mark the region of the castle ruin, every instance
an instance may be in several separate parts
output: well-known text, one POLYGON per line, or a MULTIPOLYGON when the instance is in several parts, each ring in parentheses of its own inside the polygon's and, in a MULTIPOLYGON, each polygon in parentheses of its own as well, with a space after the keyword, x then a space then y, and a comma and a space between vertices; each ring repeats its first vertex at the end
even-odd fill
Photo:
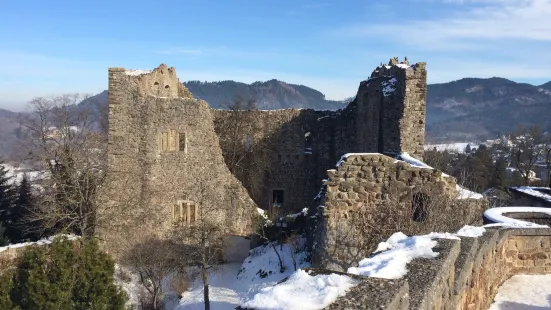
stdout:
MULTIPOLYGON (((104 189, 108 202, 102 211, 107 221, 98 232, 109 250, 115 252, 122 242, 128 242, 137 231, 163 235, 177 222, 191 223, 196 220, 199 208, 206 204, 218 206, 220 215, 234 235, 247 235, 251 229, 251 218, 257 207, 274 214, 295 213, 305 208, 316 211, 322 180, 326 180, 323 198, 328 207, 318 223, 318 244, 332 247, 331 232, 337 222, 342 223, 354 209, 367 216, 372 208, 380 207, 398 181, 401 196, 413 195, 415 187, 428 184, 449 195, 457 195, 455 180, 427 171, 421 172, 398 165, 393 157, 405 152, 422 160, 425 129, 427 78, 425 62, 413 64, 394 58, 373 70, 370 78, 360 83, 356 98, 345 108, 335 111, 319 111, 304 109, 232 111, 211 109, 205 101, 194 98, 178 79, 175 70, 163 64, 151 71, 109 68, 109 119, 108 180, 104 189), (335 163, 346 153, 376 153, 376 157, 354 159, 334 171, 335 163), (324 223, 327 228, 319 230, 319 223, 324 223)), ((320 254, 320 265, 328 265, 329 251, 320 254)), ((411 216, 410 212, 396 212, 402 216, 411 216)), ((345 257, 346 264, 350 263, 352 257, 345 257)), ((412 209, 404 202, 402 208, 412 209)))

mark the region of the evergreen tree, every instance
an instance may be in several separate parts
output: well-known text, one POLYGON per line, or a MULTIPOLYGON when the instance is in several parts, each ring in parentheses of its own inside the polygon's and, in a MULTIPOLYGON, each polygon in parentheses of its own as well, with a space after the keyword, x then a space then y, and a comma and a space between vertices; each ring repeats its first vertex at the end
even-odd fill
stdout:
POLYGON ((2 224, 1 222, 0 224, 0 246, 5 246, 9 244, 9 240, 6 236, 5 238, 5 229, 2 224))
POLYGON ((43 309, 47 299, 47 293, 50 283, 46 270, 47 262, 46 251, 45 247, 31 246, 24 251, 18 264, 14 280, 14 285, 12 298, 12 302, 24 309, 43 309))
POLYGON ((106 254, 100 251, 99 247, 96 241, 92 239, 84 243, 79 254, 77 276, 73 290, 73 303, 77 309, 85 309, 93 305, 92 309, 123 309, 126 301, 126 295, 113 281, 115 272, 113 260, 106 254))
MULTIPOLYGON (((25 250, 18 264, 11 296, 11 302, 22 309, 39 309, 50 310, 81 309, 122 310, 127 299, 125 294, 114 282, 114 263, 107 254, 102 253, 95 241, 85 240, 80 243, 80 248, 72 241, 65 238, 56 237, 50 246, 32 246, 25 250)), ((0 295, 0 304, 3 297, 0 295)), ((0 287, 0 294, 2 293, 2 287, 0 287)))
POLYGON ((29 239, 33 241, 38 240, 39 236, 35 231, 37 230, 32 227, 32 224, 37 224, 31 222, 30 216, 34 207, 34 198, 32 194, 31 184, 26 174, 24 174, 21 182, 18 187, 18 193, 13 214, 14 214, 17 219, 14 231, 19 238, 14 240, 22 241, 29 239))
POLYGON ((10 270, 5 270, 0 276, 0 309, 5 309, 7 310, 15 308, 11 300, 11 292, 13 285, 13 272, 10 270))
POLYGON ((4 163, 0 160, 0 223, 5 229, 4 236, 11 240, 12 238, 12 230, 14 226, 14 220, 13 211, 17 194, 16 189, 11 182, 11 178, 8 174, 8 170, 2 165, 4 163))

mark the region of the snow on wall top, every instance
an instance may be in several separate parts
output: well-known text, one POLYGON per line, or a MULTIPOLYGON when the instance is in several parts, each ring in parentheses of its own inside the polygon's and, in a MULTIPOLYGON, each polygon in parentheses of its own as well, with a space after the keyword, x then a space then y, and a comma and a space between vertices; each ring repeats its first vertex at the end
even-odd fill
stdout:
POLYGON ((500 225, 515 228, 548 228, 548 226, 525 221, 517 219, 509 218, 503 214, 510 213, 514 213, 518 212, 523 213, 541 213, 551 215, 551 208, 539 207, 527 207, 517 206, 515 207, 506 207, 490 208, 484 212, 484 217, 489 220, 500 225))
POLYGON ((135 70, 125 70, 125 74, 131 76, 138 76, 142 75, 149 74, 153 71, 151 70, 144 70, 139 69, 135 70))
POLYGON ((551 195, 538 191, 537 189, 542 189, 551 190, 551 188, 541 187, 536 187, 522 186, 520 187, 512 187, 512 189, 531 196, 543 199, 547 201, 551 202, 551 195))
MULTIPOLYGON (((414 167, 425 169, 430 169, 434 170, 436 169, 419 160, 413 157, 406 152, 398 154, 396 162, 401 161, 406 163, 414 167)), ((483 195, 469 190, 459 185, 456 185, 456 190, 458 191, 458 195, 456 199, 482 199, 483 195)), ((379 153, 348 153, 341 156, 340 160, 336 163, 336 167, 338 167, 343 163, 344 163, 349 156, 374 155, 383 155, 379 153)), ((451 177, 443 172, 441 176, 447 177, 451 177)))
POLYGON ((379 153, 347 153, 343 155, 342 155, 340 159, 336 164, 336 167, 338 167, 343 163, 344 163, 349 156, 353 156, 370 155, 383 155, 379 153))

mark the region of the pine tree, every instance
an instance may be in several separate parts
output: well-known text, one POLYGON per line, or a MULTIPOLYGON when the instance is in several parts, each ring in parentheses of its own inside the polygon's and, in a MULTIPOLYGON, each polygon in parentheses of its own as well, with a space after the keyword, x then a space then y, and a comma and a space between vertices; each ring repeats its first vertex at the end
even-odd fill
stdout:
POLYGON ((102 253, 95 241, 83 240, 80 244, 80 248, 72 241, 62 237, 56 237, 50 246, 31 246, 23 252, 18 264, 14 279, 14 285, 11 296, 11 302, 22 309, 40 309, 49 310, 82 309, 123 310, 127 299, 125 294, 114 282, 114 263, 107 254, 102 253))
POLYGON ((5 226, 4 228, 1 222, 0 224, 0 246, 5 246, 9 244, 9 240, 6 236, 5 238, 5 226))
POLYGON ((31 184, 26 174, 24 174, 21 182, 18 187, 18 193, 13 214, 16 219, 17 219, 15 224, 14 233, 17 234, 18 239, 13 239, 16 240, 21 241, 29 239, 35 242, 39 237, 39 235, 35 233, 36 229, 33 229, 32 225, 37 223, 31 223, 30 219, 34 206, 34 198, 32 194, 31 184))
POLYGON ((0 161, 0 223, 5 229, 4 236, 11 240, 12 236, 11 234, 14 226, 14 222, 13 211, 15 203, 16 195, 16 189, 11 182, 11 178, 8 174, 8 170, 4 166, 2 161, 0 161))
POLYGON ((115 272, 113 260, 106 254, 100 251, 98 244, 93 238, 84 243, 79 254, 77 276, 73 290, 73 302, 76 309, 85 309, 93 305, 93 309, 123 309, 126 301, 126 295, 113 281, 115 272))
POLYGON ((5 309, 7 310, 15 308, 11 300, 11 293, 13 286, 13 272, 10 270, 5 270, 0 276, 0 309, 5 309))
POLYGON ((47 299, 47 295, 50 282, 46 273, 47 259, 45 247, 31 246, 24 251, 19 261, 15 275, 12 302, 24 309, 43 309, 47 299))

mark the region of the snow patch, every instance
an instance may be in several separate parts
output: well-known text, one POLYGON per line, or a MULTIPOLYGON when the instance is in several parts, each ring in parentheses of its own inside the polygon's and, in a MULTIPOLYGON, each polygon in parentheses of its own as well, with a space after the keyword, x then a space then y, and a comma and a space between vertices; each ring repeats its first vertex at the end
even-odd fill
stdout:
POLYGON ((485 231, 484 227, 476 227, 467 225, 454 234, 450 233, 432 233, 425 235, 415 236, 409 237, 401 232, 394 233, 387 241, 379 243, 372 256, 361 260, 358 267, 349 267, 348 273, 372 277, 391 279, 398 279, 406 275, 408 271, 407 266, 413 259, 420 258, 432 258, 436 257, 440 254, 432 250, 438 243, 432 239, 459 239, 459 237, 477 237, 482 236, 485 231))
POLYGON ((353 279, 347 276, 334 274, 310 276, 305 270, 298 270, 291 275, 287 281, 272 287, 267 287, 260 290, 252 299, 248 300, 241 304, 242 307, 256 309, 278 309, 282 310, 291 309, 301 309, 306 310, 323 309, 332 303, 339 297, 344 296, 349 289, 359 284, 359 281, 353 279))
POLYGON ((348 273, 372 277, 391 279, 398 279, 407 274, 407 269, 406 265, 416 258, 433 258, 439 255, 431 249, 438 243, 427 236, 417 236, 409 237, 401 232, 396 232, 385 242, 381 242, 374 253, 380 253, 372 257, 362 259, 359 263, 359 267, 349 267, 348 273))
POLYGON ((382 155, 379 153, 347 153, 343 155, 342 155, 340 159, 336 164, 336 167, 338 167, 343 163, 344 163, 349 156, 353 156, 370 155, 382 155))
POLYGON ((153 71, 151 70, 142 70, 139 69, 135 70, 125 70, 125 74, 129 76, 139 76, 147 74, 149 74, 153 71))
POLYGON ((31 170, 24 167, 16 167, 6 164, 1 164, 5 169, 7 171, 6 176, 9 178, 8 183, 11 184, 20 184, 22 180, 24 175, 26 175, 28 179, 31 183, 45 178, 47 174, 46 171, 31 170))
POLYGON ((456 185, 456 189, 458 192, 458 197, 455 199, 482 199, 483 197, 483 195, 469 190, 460 186, 461 185, 456 185))
POLYGON ((436 148, 437 151, 441 152, 446 151, 456 153, 464 153, 465 150, 468 144, 472 148, 478 148, 480 144, 481 143, 469 142, 460 142, 460 143, 438 144, 430 144, 424 145, 424 149, 428 151, 434 150, 436 148))
POLYGON ((514 275, 503 283, 500 287, 494 299, 494 303, 490 306, 489 310, 514 309, 534 309, 547 309, 551 308, 551 301, 549 298, 549 289, 551 286, 551 275, 547 274, 548 275, 514 275))
POLYGON ((19 248, 28 246, 33 245, 47 245, 52 243, 55 237, 59 237, 59 236, 67 238, 69 240, 75 240, 80 237, 75 235, 69 234, 59 234, 61 235, 57 235, 41 239, 35 242, 28 242, 13 244, 7 245, 9 246, 0 247, 0 252, 13 248, 19 248))
POLYGON ((411 165, 419 168, 434 169, 434 168, 419 160, 413 157, 406 152, 404 152, 399 155, 398 159, 403 161, 411 165))

